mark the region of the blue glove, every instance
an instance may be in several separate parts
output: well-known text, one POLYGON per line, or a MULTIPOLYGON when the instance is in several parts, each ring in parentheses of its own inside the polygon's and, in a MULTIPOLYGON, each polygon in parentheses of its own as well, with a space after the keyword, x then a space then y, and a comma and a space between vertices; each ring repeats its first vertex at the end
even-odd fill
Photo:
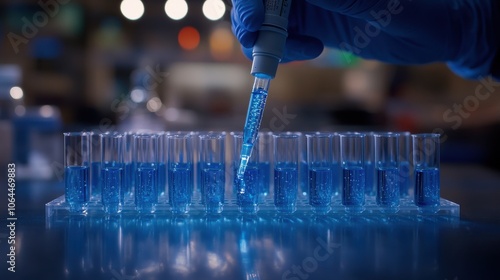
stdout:
MULTIPOLYGON (((435 62, 446 62, 455 73, 466 78, 474 78, 492 74, 500 79, 500 57, 497 53, 500 45, 500 1, 492 0, 293 0, 289 18, 289 33, 283 62, 310 59, 318 56, 322 51, 324 46, 331 47, 350 52, 366 59, 375 59, 389 63, 400 64, 421 64, 435 62)), ((263 0, 233 0, 233 7, 231 15, 234 33, 242 45, 244 53, 250 58, 252 48, 264 18, 264 9, 263 0)))

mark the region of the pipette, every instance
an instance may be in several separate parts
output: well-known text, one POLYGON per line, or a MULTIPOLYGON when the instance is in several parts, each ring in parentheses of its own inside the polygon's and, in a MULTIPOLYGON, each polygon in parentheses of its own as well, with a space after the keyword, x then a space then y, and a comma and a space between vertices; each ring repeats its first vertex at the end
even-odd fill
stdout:
POLYGON ((251 74, 255 77, 243 133, 243 143, 240 158, 240 163, 237 174, 237 178, 239 181, 239 188, 241 193, 245 193, 245 185, 243 180, 244 174, 254 146, 257 137, 263 114, 268 93, 270 82, 275 76, 280 61, 283 55, 287 36, 288 16, 291 4, 291 0, 265 0, 265 18, 253 48, 253 57, 251 74))

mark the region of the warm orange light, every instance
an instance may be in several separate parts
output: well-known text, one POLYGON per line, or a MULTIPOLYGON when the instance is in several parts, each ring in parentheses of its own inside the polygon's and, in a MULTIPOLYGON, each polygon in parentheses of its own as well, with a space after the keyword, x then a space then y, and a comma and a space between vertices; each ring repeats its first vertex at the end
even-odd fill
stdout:
POLYGON ((209 44, 211 53, 214 58, 221 60, 227 59, 231 57, 233 49, 233 36, 230 30, 225 28, 216 28, 212 33, 209 39, 209 44))
POLYGON ((193 50, 198 47, 198 46, 200 42, 200 35, 198 31, 198 30, 193 27, 189 26, 185 26, 187 27, 184 27, 179 31, 178 38, 179 45, 185 50, 193 50))

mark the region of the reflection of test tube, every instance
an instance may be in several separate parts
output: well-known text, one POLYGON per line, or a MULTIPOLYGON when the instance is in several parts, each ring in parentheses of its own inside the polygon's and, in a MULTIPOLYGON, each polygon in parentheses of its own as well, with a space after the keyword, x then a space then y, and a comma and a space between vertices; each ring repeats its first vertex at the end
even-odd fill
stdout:
POLYGON ((325 214, 329 212, 331 208, 331 204, 333 195, 332 164, 333 155, 332 150, 332 135, 327 133, 306 134, 307 140, 307 152, 309 176, 309 203, 312 207, 314 212, 320 214, 325 214))
POLYGON ((200 187, 202 198, 202 202, 205 206, 206 213, 221 213, 223 209, 225 185, 225 133, 211 133, 207 134, 199 135, 200 171, 200 187))
POLYGON ((134 134, 134 159, 136 171, 135 180, 135 202, 137 211, 141 213, 153 213, 156 211, 157 199, 157 163, 158 159, 157 154, 157 135, 151 134, 134 134))
POLYGON ((167 135, 168 157, 168 170, 169 202, 174 213, 188 213, 193 187, 193 138, 191 133, 176 133, 174 134, 167 135))
POLYGON ((123 152, 123 135, 118 133, 108 133, 100 134, 101 140, 101 164, 102 172, 101 176, 102 184, 102 203, 104 207, 104 211, 107 213, 121 213, 124 198, 123 191, 125 177, 124 179, 123 152))
POLYGON ((157 186, 158 193, 158 197, 159 201, 165 201, 165 196, 167 189, 167 170, 166 166, 168 157, 167 146, 167 142, 166 138, 167 134, 164 132, 157 133, 158 139, 158 143, 157 141, 158 146, 157 150, 158 154, 158 166, 157 164, 158 171, 157 175, 158 175, 157 181, 158 187, 157 186))
POLYGON ((440 201, 440 174, 439 167, 440 145, 440 134, 416 134, 412 135, 413 149, 413 158, 415 169, 415 181, 414 200, 416 205, 423 211, 435 212, 439 209, 440 201))
POLYGON ((365 143, 364 142, 365 135, 358 133, 345 133, 340 135, 341 143, 341 157, 343 173, 342 203, 348 212, 361 212, 364 210, 365 198, 365 181, 364 158, 363 152, 365 143))
POLYGON ((133 198, 134 197, 135 177, 135 173, 136 169, 134 166, 134 150, 135 152, 134 145, 134 133, 130 132, 124 133, 123 149, 124 173, 125 171, 124 180, 124 187, 123 191, 124 197, 124 203, 133 198))
POLYGON ((233 147, 234 151, 233 156, 234 168, 234 176, 233 181, 235 185, 233 189, 236 193, 237 197, 237 202, 240 212, 245 213, 255 213, 258 211, 259 189, 259 165, 258 167, 259 157, 258 146, 255 147, 248 161, 247 167, 244 174, 243 180, 245 185, 245 189, 244 194, 240 192, 238 187, 239 185, 239 181, 237 177, 237 173, 239 166, 240 158, 239 158, 241 149, 243 144, 243 133, 233 133, 233 147))
POLYGON ((364 158, 365 180, 365 194, 369 196, 373 196, 376 194, 375 163, 375 158, 374 160, 375 155, 374 132, 370 132, 365 134, 364 141, 365 142, 364 147, 364 152, 363 150, 364 158))
POLYGON ((296 198, 297 200, 299 170, 298 166, 299 160, 299 135, 290 133, 282 133, 280 134, 273 135, 274 139, 274 203, 277 211, 281 213, 293 213, 296 209, 296 198))
POLYGON ((90 132, 89 135, 90 147, 91 151, 90 156, 90 191, 92 200, 101 200, 101 192, 102 188, 101 181, 102 183, 101 176, 101 141, 100 134, 95 132, 90 132))
POLYGON ((375 143, 375 163, 377 188, 376 199, 378 205, 390 211, 397 211, 399 204, 399 158, 399 134, 395 133, 378 133, 374 135, 375 143))
POLYGON ((413 184, 413 172, 411 162, 412 162, 411 153, 411 132, 401 132, 399 138, 399 169, 400 193, 401 197, 408 197, 414 191, 412 190, 413 184))
POLYGON ((259 166, 259 174, 260 194, 263 199, 270 193, 270 189, 271 181, 270 179, 271 175, 272 151, 273 147, 272 144, 273 136, 272 138, 273 132, 259 132, 258 140, 259 166))
POLYGON ((90 155, 89 138, 89 134, 85 132, 78 132, 74 133, 64 133, 64 148, 65 184, 65 200, 69 205, 71 213, 72 212, 86 213, 90 194, 89 185, 89 160, 90 155))

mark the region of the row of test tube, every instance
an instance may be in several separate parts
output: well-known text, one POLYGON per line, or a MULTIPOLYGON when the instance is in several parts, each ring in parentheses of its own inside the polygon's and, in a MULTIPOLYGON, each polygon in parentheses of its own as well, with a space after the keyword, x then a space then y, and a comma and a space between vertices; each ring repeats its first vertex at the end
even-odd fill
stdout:
POLYGON ((325 133, 321 132, 309 133, 291 132, 275 134, 271 133, 259 133, 258 142, 250 159, 244 177, 245 189, 240 191, 236 175, 243 138, 241 132, 214 132, 106 133, 79 132, 64 134, 65 150, 65 199, 72 212, 86 212, 88 204, 96 201, 100 203, 106 213, 120 213, 124 204, 133 205, 138 213, 154 213, 158 205, 169 205, 172 213, 187 213, 192 202, 200 202, 207 213, 221 213, 225 204, 233 198, 241 213, 257 213, 259 205, 271 200, 278 213, 293 213, 304 199, 314 213, 327 214, 337 201, 349 212, 362 212, 365 208, 365 200, 373 198, 378 206, 388 212, 398 212, 401 199, 410 200, 423 211, 438 211, 440 198, 439 175, 439 134, 381 133, 325 133))

